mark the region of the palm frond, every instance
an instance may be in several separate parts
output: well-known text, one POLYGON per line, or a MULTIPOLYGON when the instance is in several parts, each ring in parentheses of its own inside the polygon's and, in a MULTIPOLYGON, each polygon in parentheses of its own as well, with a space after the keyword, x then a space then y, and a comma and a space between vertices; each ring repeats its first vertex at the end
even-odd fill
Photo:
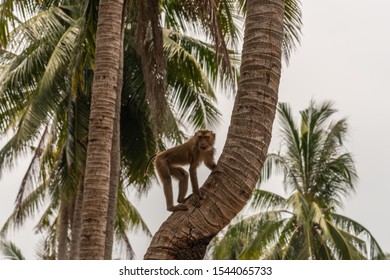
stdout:
MULTIPOLYGON (((365 259, 364 255, 356 248, 354 247, 352 242, 351 241, 351 235, 341 230, 330 223, 328 223, 328 225, 329 231, 332 237, 333 247, 340 259, 357 260, 361 259, 365 259)), ((356 242, 356 237, 354 237, 354 238, 356 242)))
MULTIPOLYGON (((229 53, 229 51, 226 42, 223 27, 225 26, 219 20, 218 15, 222 19, 222 14, 218 10, 225 6, 220 6, 219 4, 226 1, 205 0, 201 2, 186 1, 189 5, 188 8, 195 13, 200 13, 195 15, 200 19, 203 26, 207 28, 206 34, 210 34, 209 36, 213 39, 215 47, 216 53, 216 60, 221 63, 223 71, 232 77, 233 75, 229 53)), ((230 18, 228 21, 233 22, 230 18)), ((231 4, 230 8, 234 7, 231 4)), ((224 15, 230 15, 228 13, 224 15)))
POLYGON ((253 193, 253 197, 252 199, 251 206, 255 209, 263 210, 268 211, 271 209, 287 209, 287 202, 285 198, 274 193, 259 189, 255 189, 253 193))
POLYGON ((267 254, 269 249, 274 245, 278 237, 290 219, 286 217, 285 213, 282 211, 270 211, 266 212, 263 212, 246 217, 229 226, 224 234, 223 238, 216 243, 213 248, 213 259, 258 259, 263 257, 267 254))
POLYGON ((46 127, 43 133, 38 145, 32 158, 29 166, 23 177, 16 199, 16 202, 15 209, 19 209, 19 207, 22 203, 24 199, 25 193, 29 191, 28 187, 29 187, 30 184, 30 187, 34 186, 34 182, 36 184, 40 181, 34 179, 38 178, 37 174, 39 174, 39 170, 37 170, 39 166, 39 161, 42 154, 44 150, 45 142, 47 140, 48 134, 48 127, 46 127))
POLYGON ((153 130, 147 118, 147 108, 143 101, 136 95, 131 95, 131 99, 124 98, 125 103, 121 111, 121 139, 122 173, 124 176, 126 185, 132 184, 140 189, 144 189, 148 186, 148 182, 144 176, 144 172, 148 158, 156 152, 157 143, 154 138, 153 130))
POLYGON ((271 177, 273 175, 281 175, 279 174, 285 175, 285 181, 286 179, 286 174, 289 174, 288 167, 288 165, 284 158, 279 154, 272 153, 268 153, 267 156, 262 168, 259 180, 259 185, 266 183, 271 177))
POLYGON ((116 231, 124 233, 130 230, 141 229, 143 233, 144 233, 148 236, 152 236, 150 231, 137 209, 132 205, 125 193, 122 186, 118 191, 117 212, 116 216, 115 229, 116 231))
POLYGON ((168 62, 171 66, 168 72, 171 76, 170 80, 174 81, 178 78, 177 75, 181 75, 183 80, 184 80, 193 87, 195 91, 203 93, 214 99, 216 98, 213 88, 209 81, 209 77, 214 81, 215 81, 218 69, 217 65, 213 63, 206 63, 207 69, 207 73, 205 72, 201 63, 203 61, 210 61, 213 55, 213 51, 209 49, 207 45, 199 41, 165 29, 164 32, 164 50, 168 62), (193 82, 191 85, 191 79, 193 82))
POLYGON ((23 224, 27 218, 33 218, 36 212, 43 203, 46 196, 47 195, 46 190, 46 185, 42 184, 36 188, 29 194, 25 196, 23 200, 19 203, 17 208, 15 208, 11 214, 7 219, 2 227, 0 231, 0 235, 3 236, 7 233, 11 225, 17 228, 23 224))
POLYGON ((25 19, 31 14, 34 14, 38 6, 37 1, 27 0, 3 0, 0 5, 0 48, 7 46, 10 35, 10 31, 17 26, 20 22, 18 15, 25 19))
POLYGON ((264 259, 271 260, 294 259, 297 255, 296 251, 297 247, 295 244, 299 231, 296 226, 296 222, 294 217, 287 221, 275 241, 267 250, 264 254, 262 258, 264 259))
POLYGON ((288 218, 282 218, 283 213, 273 212, 269 212, 265 216, 263 212, 259 217, 260 219, 257 223, 257 229, 256 234, 248 241, 250 241, 241 255, 241 259, 257 259, 264 258, 269 252, 268 250, 275 245, 282 231, 284 230, 290 219, 288 218))
POLYGON ((174 108, 177 108, 176 114, 179 121, 185 123, 187 123, 189 127, 195 129, 193 130, 208 128, 214 128, 220 123, 221 119, 221 113, 215 106, 210 98, 204 95, 191 91, 191 89, 186 87, 187 86, 180 87, 177 85, 172 91, 172 103, 174 108))
POLYGON ((168 105, 165 97, 167 86, 167 75, 166 62, 163 53, 163 38, 162 29, 160 24, 159 1, 157 0, 138 0, 136 15, 137 20, 135 34, 136 38, 135 43, 136 50, 141 60, 141 67, 143 74, 147 101, 150 108, 150 114, 152 123, 155 124, 155 128, 158 133, 162 132, 166 123, 167 115, 167 109, 168 105))
POLYGON ((38 222, 35 227, 36 232, 40 232, 47 231, 51 237, 55 239, 56 241, 56 227, 58 215, 57 214, 59 207, 59 199, 55 199, 49 202, 49 204, 43 212, 38 222))
POLYGON ((125 259, 132 260, 135 258, 135 253, 133 249, 130 241, 128 236, 127 236, 126 232, 117 230, 116 234, 117 240, 116 240, 119 244, 120 251, 125 251, 125 259))
POLYGON ((61 33, 68 26, 75 26, 73 19, 68 15, 63 7, 53 7, 41 11, 31 16, 25 21, 19 24, 9 35, 9 44, 8 48, 12 50, 16 53, 19 53, 27 48, 30 43, 39 41, 45 38, 47 44, 51 45, 55 44, 58 40, 57 34, 61 33))
POLYGON ((280 117, 282 140, 286 147, 286 158, 288 162, 290 168, 290 172, 288 177, 294 180, 290 183, 294 183, 293 187, 297 189, 302 188, 303 180, 302 176, 304 173, 304 165, 302 155, 302 146, 298 126, 294 120, 293 117, 290 106, 285 103, 279 103, 278 108, 278 112, 280 117))
POLYGON ((330 216, 332 222, 338 227, 344 230, 344 231, 352 233, 357 236, 361 236, 363 239, 367 239, 367 249, 366 249, 368 253, 367 257, 370 259, 385 259, 385 255, 380 246, 370 231, 362 225, 352 219, 342 215, 335 213, 331 213, 330 216))
POLYGON ((25 258, 22 253, 21 251, 13 242, 9 241, 1 241, 0 244, 0 249, 5 258, 9 260, 25 260, 25 258))
POLYGON ((213 259, 239 259, 245 248, 256 228, 256 224, 251 222, 253 220, 250 218, 246 218, 248 219, 242 220, 235 224, 228 227, 222 239, 218 241, 216 245, 213 249, 213 259))
POLYGON ((73 28, 67 29, 63 24, 70 20, 66 13, 59 8, 54 8, 42 12, 31 18, 13 31, 11 39, 15 41, 14 54, 12 59, 8 59, 4 65, 0 77, 0 96, 5 98, 1 105, 2 109, 9 107, 14 110, 13 117, 18 117, 18 112, 25 107, 31 96, 40 87, 43 92, 51 84, 54 79, 54 75, 58 72, 60 65, 67 65, 69 53, 73 47, 75 34, 78 31, 73 28), (38 83, 43 76, 43 83, 38 83))
MULTIPOLYGON (((224 75, 221 66, 214 60, 215 52, 212 45, 200 39, 169 29, 164 29, 164 47, 168 62, 170 61, 178 66, 184 65, 185 66, 191 66, 191 69, 186 70, 185 67, 181 70, 188 72, 193 75, 195 74, 198 78, 194 79, 197 86, 202 86, 204 92, 207 93, 212 89, 209 84, 210 80, 214 89, 218 84, 224 90, 230 90, 236 86, 238 75, 238 52, 229 49, 229 55, 234 63, 232 67, 233 76, 224 75)), ((212 98, 215 95, 209 94, 212 98)))
POLYGON ((223 34, 225 38, 227 44, 229 48, 235 48, 239 41, 243 36, 242 28, 244 19, 243 18, 243 14, 241 13, 239 3, 235 0, 220 0, 218 6, 218 13, 217 18, 223 34))
POLYGON ((66 15, 61 9, 54 8, 43 12, 27 21, 20 29, 15 30, 15 40, 21 36, 26 41, 30 40, 30 44, 14 59, 10 62, 0 78, 2 87, 0 93, 9 100, 4 103, 8 113, 12 113, 4 125, 8 127, 11 122, 17 125, 17 131, 13 137, 1 151, 0 159, 1 165, 11 165, 11 158, 25 152, 27 147, 33 144, 35 140, 41 132, 42 127, 46 126, 55 113, 64 96, 62 90, 66 88, 66 79, 60 77, 67 68, 77 34, 77 28, 63 29, 66 15))
POLYGON ((288 64, 292 51, 294 51, 300 42, 301 30, 303 24, 302 21, 301 4, 299 0, 285 0, 285 4, 283 37, 284 37, 282 46, 283 56, 287 64, 288 64))
POLYGON ((319 157, 318 162, 322 162, 334 157, 341 149, 346 136, 348 132, 347 120, 344 118, 336 122, 332 122, 328 127, 328 128, 320 132, 322 136, 318 144, 318 151, 317 156, 319 157))
POLYGON ((54 109, 58 108, 54 104, 50 101, 45 96, 48 93, 43 93, 44 96, 38 96, 37 98, 33 98, 26 108, 24 109, 24 113, 18 125, 17 131, 2 149, 0 152, 0 169, 3 170, 5 166, 12 167, 16 158, 20 155, 27 152, 32 145, 33 147, 36 140, 42 132, 43 128, 48 125, 52 116, 54 109))
POLYGON ((120 251, 124 251, 127 259, 134 259, 135 254, 128 236, 128 232, 140 228, 144 234, 150 237, 152 236, 150 231, 146 224, 143 220, 139 213, 131 203, 126 195, 122 183, 118 189, 118 195, 116 215, 115 224, 115 232, 116 240, 119 246, 120 251))
POLYGON ((36 227, 36 230, 43 234, 43 237, 40 239, 37 250, 37 258, 44 260, 56 260, 57 256, 57 232, 56 228, 57 224, 57 219, 55 216, 55 212, 53 206, 55 205, 49 205, 49 206, 44 213, 36 227))
POLYGON ((166 21, 167 27, 179 31, 187 32, 191 28, 192 33, 196 33, 201 27, 204 34, 213 41, 216 56, 216 60, 222 67, 222 71, 233 78, 232 66, 227 45, 228 40, 234 45, 240 33, 239 27, 237 28, 235 19, 238 15, 238 6, 236 2, 231 0, 223 0, 217 1, 211 0, 196 2, 198 1, 163 1, 162 6, 166 15, 166 21))

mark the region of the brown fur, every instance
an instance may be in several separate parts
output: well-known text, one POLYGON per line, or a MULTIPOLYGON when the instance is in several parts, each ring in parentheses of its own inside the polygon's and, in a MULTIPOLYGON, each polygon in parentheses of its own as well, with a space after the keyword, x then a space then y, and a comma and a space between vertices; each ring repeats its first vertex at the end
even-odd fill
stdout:
POLYGON ((214 160, 214 151, 215 135, 212 131, 206 130, 200 130, 185 143, 171 148, 165 151, 155 154, 149 160, 146 169, 146 171, 151 161, 155 158, 155 166, 158 174, 163 185, 167 208, 168 211, 184 211, 188 209, 182 202, 184 202, 188 187, 188 177, 190 177, 194 195, 201 197, 198 184, 197 173, 196 171, 201 162, 204 162, 207 167, 212 170, 217 166, 214 160), (178 205, 174 206, 173 199, 172 181, 170 177, 173 177, 179 181, 178 205), (185 165, 189 164, 189 174, 181 166, 185 165))

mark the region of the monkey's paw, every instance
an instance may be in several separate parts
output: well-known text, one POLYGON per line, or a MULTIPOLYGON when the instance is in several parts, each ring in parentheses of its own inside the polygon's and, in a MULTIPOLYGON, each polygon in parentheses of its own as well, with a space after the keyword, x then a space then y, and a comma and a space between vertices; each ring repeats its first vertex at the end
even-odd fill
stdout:
POLYGON ((186 206, 182 204, 178 204, 178 205, 168 208, 167 210, 172 212, 179 211, 186 211, 188 210, 187 206, 186 206))

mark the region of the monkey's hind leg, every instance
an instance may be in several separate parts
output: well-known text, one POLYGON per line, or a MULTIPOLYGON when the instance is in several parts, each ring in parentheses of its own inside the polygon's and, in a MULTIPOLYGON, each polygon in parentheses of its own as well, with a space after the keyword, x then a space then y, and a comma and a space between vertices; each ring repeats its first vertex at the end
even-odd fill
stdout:
POLYGON ((176 206, 174 206, 173 197, 172 182, 170 170, 167 163, 165 161, 161 160, 157 157, 155 165, 159 175, 161 181, 162 181, 166 202, 167 210, 172 212, 177 211, 185 211, 189 209, 184 205, 180 204, 176 206))
POLYGON ((173 198, 172 181, 170 176, 169 176, 164 179, 164 184, 163 182, 164 188, 164 192, 166 199, 167 210, 172 212, 179 211, 185 211, 189 209, 184 205, 182 204, 175 205, 174 207, 173 198))
POLYGON ((180 202, 184 202, 188 187, 188 174, 183 168, 177 167, 170 167, 169 170, 171 175, 175 178, 179 180, 179 189, 178 200, 179 204, 170 208, 167 209, 172 212, 177 211, 184 211, 188 210, 187 206, 186 206, 180 202))
POLYGON ((176 178, 179 182, 179 190, 177 202, 179 203, 183 203, 185 200, 186 195, 188 190, 188 182, 189 176, 187 171, 180 167, 174 167, 170 168, 171 175, 176 178))

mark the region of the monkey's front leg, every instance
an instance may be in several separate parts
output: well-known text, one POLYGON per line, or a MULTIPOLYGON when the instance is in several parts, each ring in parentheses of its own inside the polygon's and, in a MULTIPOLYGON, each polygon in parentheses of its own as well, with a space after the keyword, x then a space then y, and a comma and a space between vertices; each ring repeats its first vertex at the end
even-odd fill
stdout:
POLYGON ((205 163, 205 164, 210 170, 214 170, 216 167, 217 166, 213 158, 211 157, 207 159, 206 159, 204 163, 205 163))

